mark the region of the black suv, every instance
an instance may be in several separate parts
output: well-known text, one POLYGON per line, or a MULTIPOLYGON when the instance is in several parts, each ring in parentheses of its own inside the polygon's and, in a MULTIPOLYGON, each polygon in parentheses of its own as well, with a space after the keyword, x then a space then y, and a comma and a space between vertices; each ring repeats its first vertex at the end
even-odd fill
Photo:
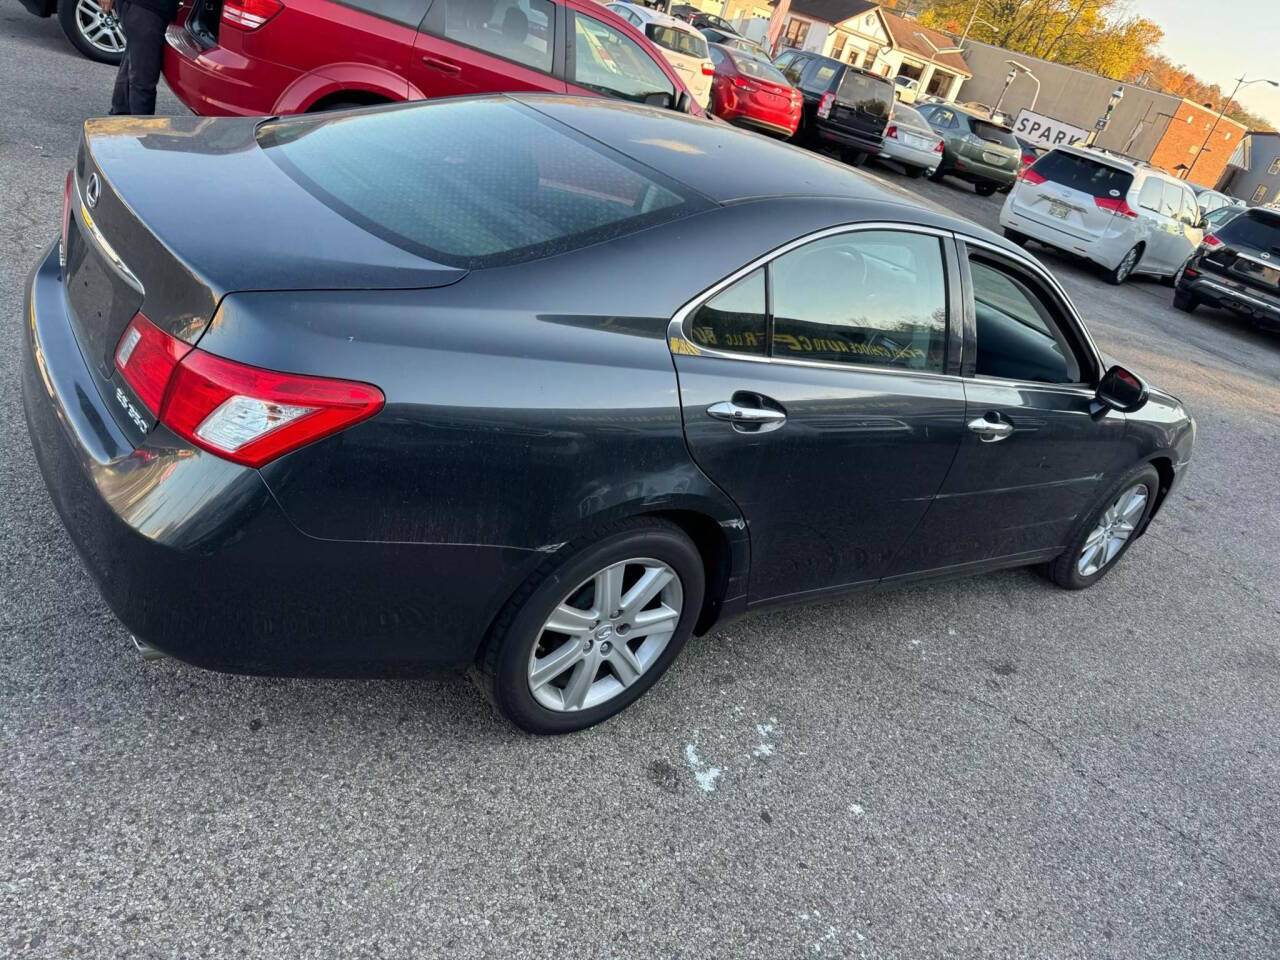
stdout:
POLYGON ((894 98, 892 85, 885 79, 835 59, 803 51, 787 50, 773 62, 790 83, 801 91, 804 100, 802 117, 793 140, 813 146, 833 146, 840 150, 844 161, 856 166, 864 162, 868 155, 880 153, 894 98))
POLYGON ((1242 211, 1206 237, 1178 274, 1173 301, 1175 307, 1190 312, 1202 303, 1220 307, 1248 318, 1256 325, 1280 330, 1280 212, 1264 208, 1252 208, 1242 211))

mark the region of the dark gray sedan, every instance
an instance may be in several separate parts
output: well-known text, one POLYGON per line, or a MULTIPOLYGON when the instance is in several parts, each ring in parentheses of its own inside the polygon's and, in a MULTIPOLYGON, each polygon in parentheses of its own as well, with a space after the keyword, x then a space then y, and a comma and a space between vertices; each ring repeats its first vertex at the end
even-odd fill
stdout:
POLYGON ((32 270, 25 316, 24 398, 33 446, 52 497, 104 597, 143 649, 219 670, 280 674, 381 675, 469 665, 500 710, 527 730, 563 733, 600 721, 633 702, 664 673, 690 635, 758 606, 1034 563, 1064 588, 1086 588, 1106 575, 1156 516, 1190 459, 1195 426, 1178 401, 1102 360, 1063 288, 1033 258, 999 238, 831 161, 721 125, 621 102, 513 95, 282 119, 120 119, 88 122, 68 188, 62 238, 32 270))

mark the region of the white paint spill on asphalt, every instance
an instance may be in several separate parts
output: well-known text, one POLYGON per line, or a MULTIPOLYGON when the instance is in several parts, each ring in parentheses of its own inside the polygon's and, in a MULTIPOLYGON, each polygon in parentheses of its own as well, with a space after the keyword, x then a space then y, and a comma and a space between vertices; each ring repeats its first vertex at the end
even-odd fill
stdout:
POLYGON ((698 755, 694 744, 690 743, 685 746, 685 758, 694 775, 698 786, 705 792, 714 792, 716 788, 715 783, 722 773, 722 768, 707 765, 698 755))
POLYGON ((864 808, 856 802, 849 805, 848 810, 856 817, 860 817, 864 816, 865 812, 864 808))

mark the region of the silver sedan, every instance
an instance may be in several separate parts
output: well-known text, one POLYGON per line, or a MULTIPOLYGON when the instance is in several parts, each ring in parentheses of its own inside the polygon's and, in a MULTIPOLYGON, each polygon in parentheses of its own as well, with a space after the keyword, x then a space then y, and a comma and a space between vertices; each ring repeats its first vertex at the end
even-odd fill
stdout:
POLYGON ((880 158, 892 160, 903 166, 910 177, 917 177, 926 172, 931 174, 943 157, 942 138, 935 133, 925 119, 914 107, 898 101, 894 104, 889 124, 885 132, 880 158))

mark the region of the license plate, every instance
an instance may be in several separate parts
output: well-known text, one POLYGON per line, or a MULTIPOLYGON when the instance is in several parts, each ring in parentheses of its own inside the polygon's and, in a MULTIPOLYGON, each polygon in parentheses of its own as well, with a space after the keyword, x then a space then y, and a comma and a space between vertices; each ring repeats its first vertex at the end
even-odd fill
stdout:
POLYGON ((1001 154, 987 151, 982 154, 984 161, 990 164, 1000 166, 1006 164, 1009 158, 1001 154))
POLYGON ((905 145, 917 149, 928 149, 930 145, 929 141, 925 138, 908 134, 903 134, 903 141, 905 145))
POLYGON ((1064 220, 1068 218, 1071 208, 1066 204, 1051 200, 1049 207, 1049 211, 1050 215, 1064 220))

